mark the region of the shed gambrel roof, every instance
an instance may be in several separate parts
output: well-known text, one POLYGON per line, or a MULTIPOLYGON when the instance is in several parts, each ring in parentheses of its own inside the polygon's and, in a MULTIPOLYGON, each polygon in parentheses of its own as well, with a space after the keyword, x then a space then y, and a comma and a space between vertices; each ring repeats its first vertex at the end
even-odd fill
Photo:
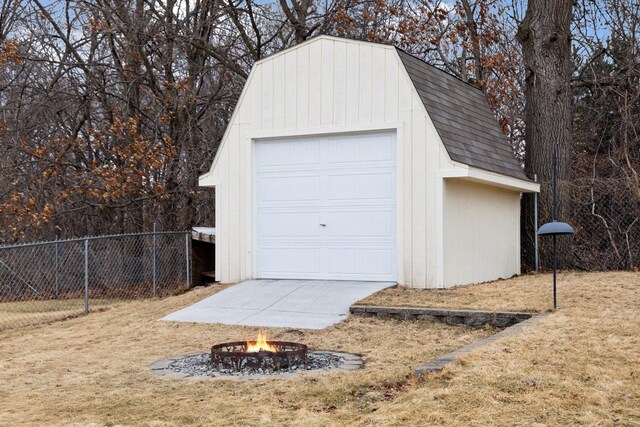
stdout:
POLYGON ((396 48, 399 55, 451 159, 470 166, 520 179, 528 180, 522 169, 486 100, 481 90, 444 71, 440 70, 401 50, 396 48))

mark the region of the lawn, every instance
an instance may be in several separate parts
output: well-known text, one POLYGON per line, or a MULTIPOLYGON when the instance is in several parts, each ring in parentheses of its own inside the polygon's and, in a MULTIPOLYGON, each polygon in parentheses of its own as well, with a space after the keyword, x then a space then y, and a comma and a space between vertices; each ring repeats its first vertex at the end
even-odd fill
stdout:
MULTIPOLYGON (((61 300, 35 300, 19 302, 8 302, 0 303, 0 331, 15 328, 61 320, 81 315, 84 313, 84 299, 63 299, 61 300)), ((112 306, 118 303, 118 300, 104 299, 90 299, 90 308, 93 310, 101 310, 112 306)))
MULTIPOLYGON (((407 288, 401 286, 379 292, 358 302, 358 304, 367 305, 430 307, 438 307, 476 309, 499 311, 543 312, 553 310, 553 299, 552 276, 529 274, 505 280, 466 286, 456 287, 444 290, 426 290, 407 288)), ((640 273, 582 273, 568 272, 558 274, 558 299, 560 308, 587 308, 599 303, 610 303, 614 300, 619 300, 624 308, 629 297, 635 295, 638 299, 640 273)))
MULTIPOLYGON (((359 425, 640 425, 640 273, 560 274, 559 310, 538 320, 531 328, 467 355, 440 374, 418 379, 409 376, 415 365, 494 332, 418 322, 355 317, 322 331, 271 329, 272 338, 305 342, 312 348, 361 353, 366 366, 357 372, 310 374, 294 378, 252 381, 219 381, 208 379, 170 380, 156 377, 146 369, 150 363, 165 356, 205 350, 212 343, 250 338, 256 329, 242 327, 159 322, 157 318, 215 292, 220 288, 197 289, 180 296, 119 304, 99 313, 42 326, 11 330, 0 333, 0 425, 285 425, 310 426, 359 425)), ((417 305, 538 311, 548 309, 550 298, 550 275, 537 275, 446 291, 388 290, 364 301, 382 305, 417 305)))

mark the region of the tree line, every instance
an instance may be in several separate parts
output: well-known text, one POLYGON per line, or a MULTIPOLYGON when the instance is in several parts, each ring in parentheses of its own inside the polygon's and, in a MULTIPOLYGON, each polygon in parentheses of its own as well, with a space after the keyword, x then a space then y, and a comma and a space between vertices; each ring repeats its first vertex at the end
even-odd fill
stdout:
MULTIPOLYGON (((565 263, 584 268, 635 268, 640 261, 640 188, 637 175, 640 159, 638 139, 639 105, 638 0, 591 0, 550 2, 514 0, 280 0, 269 2, 249 0, 101 0, 85 1, 5 0, 0 11, 0 241, 5 243, 93 234, 147 231, 156 223, 161 230, 214 224, 213 190, 197 188, 197 177, 208 169, 253 62, 322 33, 393 44, 482 89, 514 151, 531 177, 536 173, 543 184, 541 220, 549 219, 547 182, 550 178, 550 150, 559 147, 562 216, 576 224, 579 230, 565 263)), ((531 266, 533 241, 530 198, 523 198, 523 261, 531 266)))

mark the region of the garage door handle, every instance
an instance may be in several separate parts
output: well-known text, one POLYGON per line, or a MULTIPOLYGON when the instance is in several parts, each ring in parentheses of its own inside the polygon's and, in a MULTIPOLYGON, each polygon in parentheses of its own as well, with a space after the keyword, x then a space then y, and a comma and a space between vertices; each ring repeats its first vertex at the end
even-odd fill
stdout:
POLYGON ((320 224, 320 226, 324 227, 327 225, 325 224, 320 224))

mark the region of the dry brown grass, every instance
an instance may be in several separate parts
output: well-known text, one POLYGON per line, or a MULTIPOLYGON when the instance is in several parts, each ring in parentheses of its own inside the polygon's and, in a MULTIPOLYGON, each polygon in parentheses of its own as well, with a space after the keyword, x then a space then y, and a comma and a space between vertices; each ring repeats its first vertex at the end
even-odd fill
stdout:
MULTIPOLYGON (((438 308, 442 307, 504 311, 541 312, 551 310, 553 306, 552 276, 547 274, 531 274, 508 279, 487 283, 443 289, 414 289, 401 286, 379 292, 358 302, 358 304, 368 305, 428 307, 438 308)), ((566 272, 558 274, 557 283, 558 305, 564 307, 588 306, 595 300, 607 301, 621 295, 627 296, 630 285, 636 292, 640 275, 633 273, 587 273, 566 272), (595 295, 598 282, 602 284, 601 292, 595 295), (623 288, 618 290, 617 283, 623 288)))
MULTIPOLYGON (((424 424, 447 425, 517 425, 522 426, 591 425, 640 426, 640 273, 567 273, 559 276, 559 310, 539 320, 534 327, 464 357, 443 374, 430 376, 389 404, 379 406, 369 421, 376 425, 417 425, 416 410, 424 417, 424 424)), ((549 307, 551 275, 522 277, 488 284, 452 290, 450 298, 440 292, 409 292, 411 301, 420 305, 519 310, 544 310, 549 307)), ((399 292, 391 292, 389 300, 394 306, 409 302, 399 292)), ((386 299, 379 295, 370 299, 382 304, 386 299)))
MULTIPOLYGON (((84 312, 84 299, 69 299, 67 300, 39 300, 8 302, 0 303, 0 332, 7 329, 20 328, 27 326, 44 323, 48 323, 82 315, 84 312)), ((105 299, 92 299, 90 302, 90 309, 96 311, 115 306, 120 301, 105 299)))
MULTIPOLYGON (((151 362, 164 356, 204 350, 212 342, 241 339, 253 334, 255 329, 229 326, 181 324, 157 321, 163 315, 212 293, 215 289, 202 289, 162 300, 131 302, 94 315, 30 329, 6 332, 0 336, 0 425, 106 425, 297 425, 301 426, 370 425, 640 425, 640 275, 635 273, 573 274, 561 275, 560 309, 519 334, 465 356, 443 374, 405 382, 404 378, 416 364, 490 333, 418 322, 403 322, 354 317, 323 331, 272 330, 275 337, 306 342, 313 348, 363 353, 367 366, 357 372, 313 374, 295 378, 256 381, 172 380, 157 378, 146 369, 151 362)), ((530 310, 545 309, 546 296, 538 301, 528 287, 539 289, 550 281, 550 276, 531 276, 482 286, 500 288, 504 303, 501 307, 495 293, 472 287, 475 300, 462 289, 452 291, 449 306, 530 310), (528 291, 529 299, 519 294, 528 291)), ((399 294, 393 293, 393 304, 398 306, 399 294)))
POLYGON ((147 369, 150 363, 166 356, 205 350, 214 343, 244 339, 255 336, 255 328, 164 322, 157 320, 169 312, 198 300, 218 289, 200 289, 172 298, 124 303, 107 311, 38 328, 5 333, 0 352, 0 424, 22 424, 59 425, 75 422, 80 424, 169 425, 198 424, 202 425, 243 424, 295 424, 298 420, 310 425, 326 425, 328 421, 342 424, 366 415, 377 401, 388 398, 389 388, 403 383, 413 367, 423 361, 490 334, 491 330, 468 330, 424 323, 375 320, 355 317, 323 331, 272 330, 272 337, 305 342, 313 348, 361 353, 367 366, 358 372, 310 374, 298 378, 257 381, 171 380, 156 377, 147 369))

